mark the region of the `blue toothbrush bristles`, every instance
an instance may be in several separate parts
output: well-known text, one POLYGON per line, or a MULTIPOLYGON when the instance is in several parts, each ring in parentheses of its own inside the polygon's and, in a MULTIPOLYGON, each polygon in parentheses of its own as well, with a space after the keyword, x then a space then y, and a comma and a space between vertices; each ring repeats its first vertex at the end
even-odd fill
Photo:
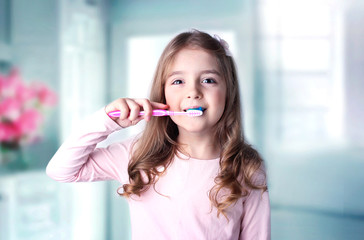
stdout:
POLYGON ((199 108, 192 108, 187 110, 196 110, 203 111, 202 107, 197 107, 199 108))

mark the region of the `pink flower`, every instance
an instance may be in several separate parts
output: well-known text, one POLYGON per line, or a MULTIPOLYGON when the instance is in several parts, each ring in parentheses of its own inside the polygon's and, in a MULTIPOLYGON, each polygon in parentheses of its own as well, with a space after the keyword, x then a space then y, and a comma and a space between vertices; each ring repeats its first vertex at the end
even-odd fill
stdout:
POLYGON ((3 142, 11 141, 15 139, 16 139, 17 131, 17 130, 13 123, 9 122, 3 123, 4 122, 0 122, 0 141, 3 142))
POLYGON ((20 75, 18 70, 15 69, 11 71, 11 73, 7 76, 2 76, 0 79, 0 96, 4 96, 5 97, 10 96, 14 96, 15 94, 16 89, 21 85, 23 84, 20 78, 20 75))
POLYGON ((42 116, 37 110, 33 109, 29 109, 22 113, 22 115, 14 122, 17 130, 17 136, 20 137, 24 135, 29 135, 35 133, 38 128, 42 122, 43 119, 42 116))
POLYGON ((8 76, 0 75, 0 142, 9 142, 18 144, 24 143, 28 143, 36 139, 39 134, 39 129, 43 121, 42 111, 47 107, 54 106, 57 102, 57 95, 43 83, 32 83, 30 86, 22 81, 19 70, 13 69, 8 76))
POLYGON ((15 95, 19 100, 25 104, 26 103, 30 101, 36 97, 37 93, 33 88, 29 87, 22 83, 18 84, 17 84, 15 88, 15 95))
POLYGON ((0 119, 13 120, 14 120, 19 117, 21 110, 21 106, 22 106, 21 102, 17 99, 13 97, 7 97, 0 101, 0 119))
POLYGON ((6 76, 4 76, 0 74, 0 98, 3 94, 2 95, 3 89, 5 89, 6 82, 7 80, 6 76))
POLYGON ((55 92, 54 92, 50 89, 43 83, 39 82, 32 84, 32 88, 35 93, 37 96, 41 104, 47 106, 54 106, 57 102, 57 96, 55 92))

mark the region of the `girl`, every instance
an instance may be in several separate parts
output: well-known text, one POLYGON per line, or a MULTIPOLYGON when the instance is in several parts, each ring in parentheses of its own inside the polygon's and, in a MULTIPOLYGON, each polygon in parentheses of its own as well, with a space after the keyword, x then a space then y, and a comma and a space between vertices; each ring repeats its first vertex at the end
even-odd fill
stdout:
POLYGON ((263 162, 257 151, 245 142, 242 131, 238 80, 233 59, 224 40, 199 31, 195 30, 177 35, 166 47, 158 63, 151 91, 150 99, 118 99, 97 112, 86 122, 81 130, 63 144, 47 166, 47 174, 53 179, 63 182, 95 181, 116 179, 122 183, 119 194, 126 197, 129 202, 133 239, 270 239, 270 208, 263 162), (130 140, 110 145, 106 148, 96 148, 96 144, 107 138, 113 132, 136 124, 143 119, 147 122, 145 129, 141 135, 130 140), (192 108, 201 108, 204 113, 200 116, 191 117, 187 116, 152 117, 152 110, 157 108, 175 111, 186 111, 192 108), (109 117, 107 113, 120 109, 120 117, 109 117), (145 116, 139 116, 141 109, 145 112, 145 116))

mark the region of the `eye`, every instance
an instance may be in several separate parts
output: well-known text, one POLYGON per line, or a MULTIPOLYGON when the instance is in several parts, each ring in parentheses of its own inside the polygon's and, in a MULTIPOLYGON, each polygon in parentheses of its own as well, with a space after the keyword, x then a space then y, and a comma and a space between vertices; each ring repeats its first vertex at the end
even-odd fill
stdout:
POLYGON ((211 84, 212 83, 216 83, 216 81, 214 79, 210 78, 205 78, 207 79, 203 79, 202 82, 202 83, 206 83, 211 84))
POLYGON ((172 83, 172 85, 179 85, 183 83, 183 81, 178 79, 176 81, 175 79, 172 83))

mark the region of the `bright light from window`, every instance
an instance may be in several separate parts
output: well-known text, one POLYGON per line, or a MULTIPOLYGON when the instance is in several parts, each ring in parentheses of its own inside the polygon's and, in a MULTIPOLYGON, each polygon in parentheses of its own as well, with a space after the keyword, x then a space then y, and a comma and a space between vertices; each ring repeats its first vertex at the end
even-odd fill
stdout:
POLYGON ((261 1, 260 11, 261 17, 260 44, 263 56, 262 63, 265 78, 266 94, 267 117, 265 121, 267 130, 265 138, 270 139, 268 148, 275 149, 279 148, 289 150, 305 149, 309 146, 328 146, 343 137, 343 121, 342 117, 343 109, 343 99, 342 68, 343 62, 338 60, 342 58, 342 32, 340 28, 341 17, 335 6, 340 1, 318 1, 277 0, 273 1, 261 1))

